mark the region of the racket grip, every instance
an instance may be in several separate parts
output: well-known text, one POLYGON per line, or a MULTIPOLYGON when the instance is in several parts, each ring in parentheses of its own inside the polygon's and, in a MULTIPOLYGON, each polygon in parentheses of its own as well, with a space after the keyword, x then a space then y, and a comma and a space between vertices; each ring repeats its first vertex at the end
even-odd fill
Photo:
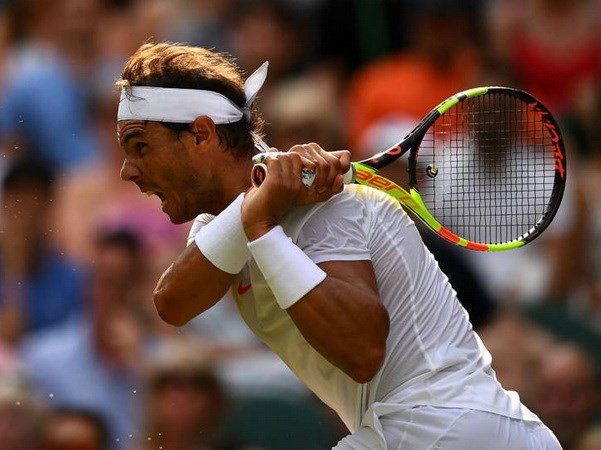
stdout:
MULTIPOLYGON (((251 173, 251 181, 254 187, 258 187, 261 185, 267 175, 267 165, 263 162, 253 165, 251 173)), ((310 169, 303 168, 301 172, 301 182, 308 188, 312 187, 315 177, 315 171, 310 169)), ((356 170, 353 162, 351 164, 350 169, 343 175, 343 184, 351 184, 355 182, 355 178, 356 170)))

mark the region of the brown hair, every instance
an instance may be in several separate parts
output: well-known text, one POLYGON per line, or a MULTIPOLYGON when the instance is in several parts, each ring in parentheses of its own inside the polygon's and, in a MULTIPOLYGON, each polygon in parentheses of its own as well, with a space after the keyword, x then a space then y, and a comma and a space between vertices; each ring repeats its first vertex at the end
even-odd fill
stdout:
MULTIPOLYGON (((240 70, 229 55, 216 53, 204 48, 170 43, 145 43, 126 62, 117 85, 122 88, 130 86, 150 86, 172 88, 208 90, 224 95, 241 108, 245 105, 244 83, 240 70)), ((258 110, 253 107, 249 120, 243 119, 235 123, 218 125, 216 129, 221 142, 240 157, 256 152, 254 145, 255 140, 262 138, 263 120, 258 110)), ((175 131, 186 129, 176 124, 162 123, 175 131)))

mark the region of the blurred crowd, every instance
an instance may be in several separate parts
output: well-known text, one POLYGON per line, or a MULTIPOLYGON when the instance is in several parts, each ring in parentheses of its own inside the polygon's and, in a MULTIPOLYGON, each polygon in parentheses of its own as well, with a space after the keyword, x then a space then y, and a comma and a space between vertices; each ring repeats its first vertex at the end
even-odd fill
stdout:
MULTIPOLYGON (((251 335, 239 318, 230 298, 180 329, 167 326, 156 317, 151 295, 158 276, 185 244, 189 225, 172 226, 156 201, 118 178, 122 159, 116 137, 117 80, 124 61, 146 41, 185 42, 232 54, 247 75, 268 59, 270 74, 257 102, 267 122, 267 143, 284 150, 297 143, 317 142, 327 149, 349 148, 357 161, 396 142, 437 103, 460 90, 483 85, 507 85, 527 90, 547 105, 558 119, 568 146, 568 184, 559 214, 542 237, 525 248, 496 255, 455 249, 424 231, 424 239, 451 280, 476 329, 493 356, 493 367, 504 387, 518 391, 524 403, 546 422, 567 450, 600 450, 601 442, 601 247, 596 238, 601 236, 601 0, 0 0, 0 449, 5 450, 140 450, 329 449, 347 432, 337 418, 307 391, 278 359, 251 335)), ((384 170, 387 175, 405 184, 401 161, 384 170)))

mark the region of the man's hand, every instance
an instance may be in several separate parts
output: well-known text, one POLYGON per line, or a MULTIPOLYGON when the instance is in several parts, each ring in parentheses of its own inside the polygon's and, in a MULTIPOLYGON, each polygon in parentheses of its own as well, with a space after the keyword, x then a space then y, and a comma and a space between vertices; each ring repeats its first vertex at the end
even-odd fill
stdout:
POLYGON ((350 169, 351 156, 349 151, 344 150, 329 152, 325 151, 318 144, 312 143, 311 144, 297 145, 291 148, 288 153, 297 153, 315 164, 315 178, 310 189, 320 194, 332 189, 336 192, 328 194, 324 200, 317 201, 324 201, 342 190, 342 178, 346 172, 350 169))
POLYGON ((350 169, 350 154, 347 150, 329 153, 325 151, 316 143, 295 146, 285 153, 278 153, 278 156, 267 160, 268 174, 261 186, 251 188, 247 193, 242 208, 242 221, 248 240, 254 240, 266 233, 278 223, 279 218, 293 207, 299 205, 323 202, 342 191, 343 187, 343 175, 350 169), (301 182, 301 172, 303 168, 314 170, 316 174, 312 187, 308 188, 301 182))

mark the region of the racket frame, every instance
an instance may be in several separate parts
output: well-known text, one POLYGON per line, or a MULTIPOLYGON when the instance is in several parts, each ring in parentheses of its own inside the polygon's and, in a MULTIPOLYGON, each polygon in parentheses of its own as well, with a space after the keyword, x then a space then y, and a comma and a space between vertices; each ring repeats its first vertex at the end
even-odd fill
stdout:
POLYGON ((497 86, 472 88, 456 94, 442 102, 422 119, 416 127, 399 142, 388 149, 364 160, 352 163, 355 169, 355 183, 372 187, 385 192, 393 197, 414 213, 434 232, 448 241, 463 248, 482 251, 502 251, 522 247, 537 237, 551 223, 559 208, 565 187, 566 169, 565 150, 559 127, 551 113, 536 98, 525 92, 517 89, 497 86), (553 190, 545 211, 536 223, 527 232, 511 241, 502 243, 481 243, 470 241, 455 234, 441 224, 430 212, 426 206, 417 187, 416 169, 419 146, 427 131, 439 117, 463 100, 491 93, 508 92, 524 101, 539 114, 553 142, 556 171, 553 190), (377 170, 387 165, 408 152, 409 191, 390 180, 377 174, 377 170))

